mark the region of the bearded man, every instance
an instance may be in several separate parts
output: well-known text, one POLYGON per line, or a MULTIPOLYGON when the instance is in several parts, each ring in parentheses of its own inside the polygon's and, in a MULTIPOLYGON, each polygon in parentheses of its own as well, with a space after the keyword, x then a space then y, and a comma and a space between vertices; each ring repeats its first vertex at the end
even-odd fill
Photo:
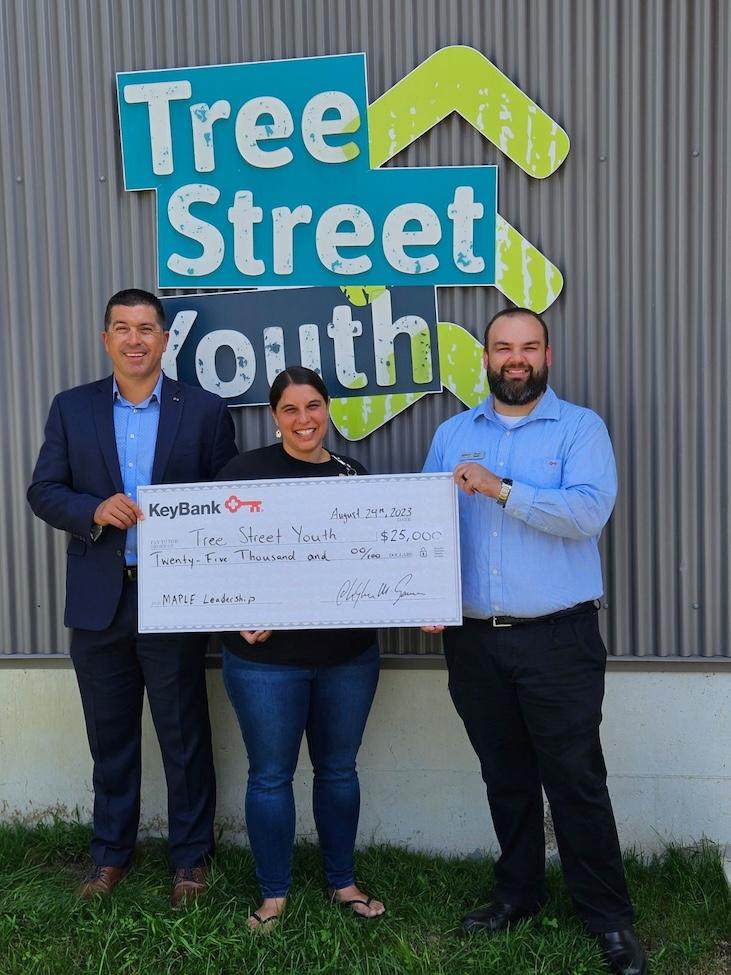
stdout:
POLYGON ((627 891, 599 735, 607 653, 598 627, 598 606, 603 590, 598 540, 614 506, 617 484, 613 451, 605 425, 594 412, 559 399, 547 383, 552 357, 545 321, 528 309, 514 308, 500 312, 487 324, 483 359, 492 393, 485 402, 448 420, 437 429, 423 471, 453 471, 459 490, 464 625, 443 630, 450 694, 480 762, 500 851, 491 902, 462 918, 465 930, 492 933, 537 913, 546 901, 543 789, 550 805, 564 876, 578 916, 597 939, 609 968, 623 975, 642 975, 646 970, 646 956, 633 931, 634 912, 627 891))

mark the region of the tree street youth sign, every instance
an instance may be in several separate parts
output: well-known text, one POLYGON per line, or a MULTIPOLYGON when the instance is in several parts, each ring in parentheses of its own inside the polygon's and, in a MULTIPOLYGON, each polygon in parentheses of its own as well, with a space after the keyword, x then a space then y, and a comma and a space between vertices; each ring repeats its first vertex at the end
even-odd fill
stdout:
POLYGON ((495 281, 497 169, 493 166, 370 169, 368 107, 363 53, 272 62, 120 73, 117 80, 125 189, 157 191, 158 283, 161 288, 228 288, 286 286, 399 285, 492 285, 495 281))
MULTIPOLYGON (((436 293, 432 287, 362 289, 318 288, 258 290, 162 298, 170 328, 170 338, 162 364, 167 375, 207 389, 225 398, 230 406, 266 404, 271 381, 288 365, 299 363, 320 373, 333 398, 374 397, 397 394, 419 394, 441 391, 437 334, 436 293)), ((366 431, 351 421, 351 435, 362 436, 366 431)))

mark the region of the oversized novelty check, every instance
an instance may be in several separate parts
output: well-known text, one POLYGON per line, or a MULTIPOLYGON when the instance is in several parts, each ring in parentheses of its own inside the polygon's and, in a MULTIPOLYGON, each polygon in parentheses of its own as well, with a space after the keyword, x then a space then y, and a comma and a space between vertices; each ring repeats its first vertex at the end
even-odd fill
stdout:
POLYGON ((461 622, 461 596, 456 489, 449 474, 416 474, 142 486, 137 497, 145 516, 138 528, 139 628, 141 632, 216 630, 356 627, 369 626, 388 627, 461 622))

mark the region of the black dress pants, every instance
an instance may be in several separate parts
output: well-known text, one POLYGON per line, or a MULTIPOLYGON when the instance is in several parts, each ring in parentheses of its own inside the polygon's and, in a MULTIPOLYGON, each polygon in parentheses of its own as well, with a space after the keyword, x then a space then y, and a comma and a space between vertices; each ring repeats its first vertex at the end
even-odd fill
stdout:
POLYGON ((444 634, 450 693, 479 759, 501 854, 495 867, 495 898, 530 910, 545 901, 545 848, 542 786, 549 801, 565 880, 576 910, 589 931, 598 933, 631 927, 634 917, 627 891, 615 823, 606 784, 606 771, 599 736, 606 656, 595 610, 548 622, 497 628, 488 621, 466 618, 462 627, 448 628, 444 634))
POLYGON ((137 584, 126 581, 118 610, 109 628, 101 632, 77 629, 72 633, 71 653, 82 700, 89 743, 93 759, 94 831, 91 847, 92 860, 98 865, 125 867, 131 860, 139 825, 141 769, 141 720, 145 688, 161 751, 168 791, 169 854, 174 868, 199 865, 212 855, 214 847, 215 782, 205 676, 206 635, 193 634, 137 634, 137 584))

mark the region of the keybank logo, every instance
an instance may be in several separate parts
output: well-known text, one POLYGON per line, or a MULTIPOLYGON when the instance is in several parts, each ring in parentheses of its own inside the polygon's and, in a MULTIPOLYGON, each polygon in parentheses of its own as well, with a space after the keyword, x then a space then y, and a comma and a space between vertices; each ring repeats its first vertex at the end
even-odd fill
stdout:
POLYGON ((195 504, 183 501, 177 503, 169 504, 151 503, 148 512, 148 517, 159 517, 171 520, 181 517, 221 514, 221 506, 219 502, 213 501, 207 502, 200 504, 195 504))

